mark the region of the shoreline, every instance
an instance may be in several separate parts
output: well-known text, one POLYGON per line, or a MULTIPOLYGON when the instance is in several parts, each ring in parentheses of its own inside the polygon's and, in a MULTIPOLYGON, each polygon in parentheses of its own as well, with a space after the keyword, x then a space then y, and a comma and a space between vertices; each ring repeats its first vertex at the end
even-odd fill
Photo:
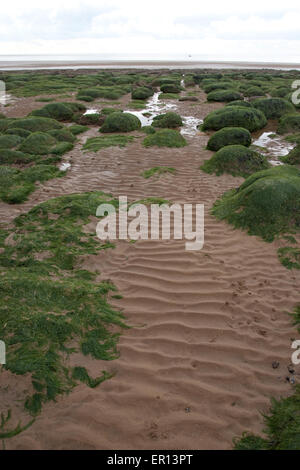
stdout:
POLYGON ((0 61, 0 70, 4 71, 23 70, 35 70, 50 69, 54 70, 69 69, 154 69, 242 69, 267 69, 290 70, 300 70, 300 64, 290 63, 262 62, 224 61, 187 61, 143 60, 134 60, 130 61, 126 60, 79 61, 60 60, 36 61, 26 61, 8 60, 6 61, 0 61))

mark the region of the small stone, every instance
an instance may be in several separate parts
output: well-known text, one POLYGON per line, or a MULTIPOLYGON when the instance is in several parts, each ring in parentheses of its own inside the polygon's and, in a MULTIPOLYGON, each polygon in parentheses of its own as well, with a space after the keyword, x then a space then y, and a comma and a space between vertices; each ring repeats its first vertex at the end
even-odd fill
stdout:
POLYGON ((179 100, 180 101, 198 101, 198 98, 194 96, 182 96, 184 97, 180 97, 179 100))
POLYGON ((273 369, 277 369, 279 367, 280 363, 277 361, 273 361, 272 364, 273 369))

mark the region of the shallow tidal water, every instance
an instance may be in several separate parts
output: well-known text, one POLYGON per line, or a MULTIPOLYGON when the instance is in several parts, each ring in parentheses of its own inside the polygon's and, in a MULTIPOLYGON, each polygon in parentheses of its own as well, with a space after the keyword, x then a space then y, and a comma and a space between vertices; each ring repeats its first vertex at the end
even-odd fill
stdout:
MULTIPOLYGON (((156 92, 147 102, 143 110, 137 110, 127 109, 123 111, 137 116, 140 121, 142 126, 151 126, 155 117, 159 115, 170 111, 174 111, 177 109, 177 105, 173 102, 168 102, 162 101, 158 98, 162 92, 156 92)), ((193 136, 198 132, 197 126, 204 121, 193 116, 181 116, 183 121, 183 125, 180 131, 182 135, 193 136)), ((92 108, 85 111, 84 115, 91 114, 95 114, 100 112, 100 109, 92 108)), ((180 82, 183 83, 184 79, 180 82)))
POLYGON ((295 146, 295 144, 288 142, 278 135, 273 132, 263 132, 257 139, 252 142, 252 144, 260 148, 260 152, 267 157, 271 165, 276 166, 283 164, 279 158, 288 154, 295 146))

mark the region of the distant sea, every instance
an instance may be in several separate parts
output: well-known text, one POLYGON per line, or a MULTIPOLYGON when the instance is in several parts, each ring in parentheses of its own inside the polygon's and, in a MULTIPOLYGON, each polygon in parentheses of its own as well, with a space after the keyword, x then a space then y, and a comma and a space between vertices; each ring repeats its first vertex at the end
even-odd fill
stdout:
POLYGON ((107 54, 57 54, 49 55, 0 55, 0 70, 20 70, 25 69, 29 70, 40 69, 69 69, 92 68, 146 68, 150 69, 161 68, 166 68, 170 69, 179 68, 193 69, 198 68, 244 68, 248 69, 267 68, 273 68, 285 70, 300 69, 300 63, 264 62, 250 61, 229 61, 212 59, 203 55, 183 54, 107 54))

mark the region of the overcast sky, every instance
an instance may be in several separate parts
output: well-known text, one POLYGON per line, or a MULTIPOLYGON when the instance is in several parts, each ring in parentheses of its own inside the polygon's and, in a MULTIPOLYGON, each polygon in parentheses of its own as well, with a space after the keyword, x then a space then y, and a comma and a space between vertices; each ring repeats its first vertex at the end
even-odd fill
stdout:
POLYGON ((30 0, 24 1, 10 0, 1 3, 0 16, 0 54, 126 54, 130 56, 162 54, 166 58, 179 54, 185 58, 189 55, 206 60, 227 60, 300 62, 300 0, 271 1, 257 0, 240 1, 232 0, 221 1, 211 0, 147 0, 50 0, 30 0))

